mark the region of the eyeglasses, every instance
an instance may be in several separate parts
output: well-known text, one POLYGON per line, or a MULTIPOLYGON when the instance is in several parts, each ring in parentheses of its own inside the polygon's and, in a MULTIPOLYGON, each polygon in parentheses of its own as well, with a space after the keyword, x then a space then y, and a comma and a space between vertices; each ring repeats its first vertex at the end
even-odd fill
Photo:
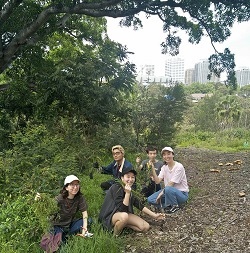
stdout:
POLYGON ((72 188, 77 187, 81 186, 78 184, 69 184, 72 188))
POLYGON ((115 152, 114 151, 113 156, 118 155, 122 154, 120 153, 122 152, 115 152))

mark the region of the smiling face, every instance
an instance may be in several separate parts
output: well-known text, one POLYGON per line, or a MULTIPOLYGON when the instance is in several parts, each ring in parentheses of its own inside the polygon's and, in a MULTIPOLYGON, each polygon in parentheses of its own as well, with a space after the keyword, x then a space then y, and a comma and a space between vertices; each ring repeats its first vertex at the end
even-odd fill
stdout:
POLYGON ((133 172, 129 172, 127 173, 123 176, 121 178, 122 182, 126 185, 132 186, 134 183, 136 178, 133 172))
POLYGON ((174 156, 174 154, 172 152, 168 151, 164 151, 162 154, 163 160, 167 163, 173 162, 174 156))
POLYGON ((79 181, 77 180, 72 181, 69 185, 68 183, 68 186, 65 188, 68 192, 68 197, 70 198, 74 198, 74 197, 78 192, 80 188, 79 181))

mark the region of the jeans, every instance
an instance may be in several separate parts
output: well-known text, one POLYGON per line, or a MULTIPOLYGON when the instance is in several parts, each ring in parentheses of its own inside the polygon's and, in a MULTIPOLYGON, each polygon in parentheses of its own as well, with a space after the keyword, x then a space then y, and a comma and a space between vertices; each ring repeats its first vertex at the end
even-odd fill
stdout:
POLYGON ((152 205, 154 205, 159 208, 164 208, 167 206, 179 205, 186 202, 188 198, 188 192, 184 192, 179 190, 175 188, 170 186, 166 186, 163 191, 164 191, 164 193, 158 204, 156 201, 157 197, 162 191, 163 190, 160 190, 154 193, 150 196, 148 198, 148 203, 152 205))
POLYGON ((69 228, 65 228, 58 226, 54 226, 54 234, 61 233, 62 233, 62 241, 65 242, 67 238, 68 235, 71 235, 76 234, 81 232, 83 224, 83 219, 81 219, 83 218, 79 219, 75 221, 74 221, 70 224, 69 228))

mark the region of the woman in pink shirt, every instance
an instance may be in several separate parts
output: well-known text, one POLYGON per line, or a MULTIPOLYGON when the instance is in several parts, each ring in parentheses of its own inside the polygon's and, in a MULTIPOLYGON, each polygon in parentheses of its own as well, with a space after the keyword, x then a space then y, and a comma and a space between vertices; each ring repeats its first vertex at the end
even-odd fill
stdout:
POLYGON ((148 204, 154 205, 158 208, 164 208, 165 212, 169 213, 173 213, 179 210, 181 204, 186 202, 188 198, 188 194, 189 190, 186 177, 185 170, 182 164, 174 160, 174 150, 170 147, 164 147, 161 152, 164 162, 165 160, 165 165, 163 165, 160 172, 158 177, 155 171, 153 164, 151 164, 152 168, 152 172, 155 182, 160 183, 163 179, 165 188, 158 191, 148 197, 148 204))

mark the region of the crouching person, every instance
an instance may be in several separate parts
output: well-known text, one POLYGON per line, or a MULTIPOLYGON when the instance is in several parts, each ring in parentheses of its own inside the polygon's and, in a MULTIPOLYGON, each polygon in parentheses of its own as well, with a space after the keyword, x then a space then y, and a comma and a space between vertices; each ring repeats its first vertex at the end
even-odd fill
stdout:
MULTIPOLYGON (((87 204, 85 199, 80 190, 80 181, 75 175, 70 175, 65 178, 63 187, 59 195, 55 199, 57 203, 59 209, 57 214, 55 214, 51 221, 52 228, 49 233, 44 235, 40 244, 41 247, 47 252, 54 252, 58 250, 61 243, 66 241, 68 235, 77 235, 83 237, 89 236, 93 234, 88 233, 88 221, 87 204), (82 218, 78 219, 77 220, 75 216, 79 210, 82 214, 82 218)), ((36 199, 40 198, 40 194, 37 194, 36 199)))
POLYGON ((155 219, 159 220, 164 219, 164 215, 160 213, 155 213, 150 210, 142 204, 138 198, 132 193, 132 187, 135 182, 137 172, 132 168, 123 169, 121 176, 121 183, 116 183, 111 186, 107 192, 99 216, 99 220, 107 230, 113 230, 114 235, 118 236, 122 232, 125 227, 127 227, 139 232, 144 232, 148 231, 150 227, 149 223, 140 217, 134 214, 133 209, 133 205, 137 208, 150 216, 155 219))
POLYGON ((174 160, 174 150, 170 147, 164 147, 161 152, 164 162, 165 160, 165 165, 162 166, 159 175, 156 174, 153 163, 151 163, 153 177, 156 183, 160 183, 163 179, 164 181, 165 188, 154 193, 148 197, 148 203, 158 208, 163 208, 166 213, 173 213, 179 210, 181 205, 187 201, 189 189, 185 172, 185 170, 182 164, 174 160))

